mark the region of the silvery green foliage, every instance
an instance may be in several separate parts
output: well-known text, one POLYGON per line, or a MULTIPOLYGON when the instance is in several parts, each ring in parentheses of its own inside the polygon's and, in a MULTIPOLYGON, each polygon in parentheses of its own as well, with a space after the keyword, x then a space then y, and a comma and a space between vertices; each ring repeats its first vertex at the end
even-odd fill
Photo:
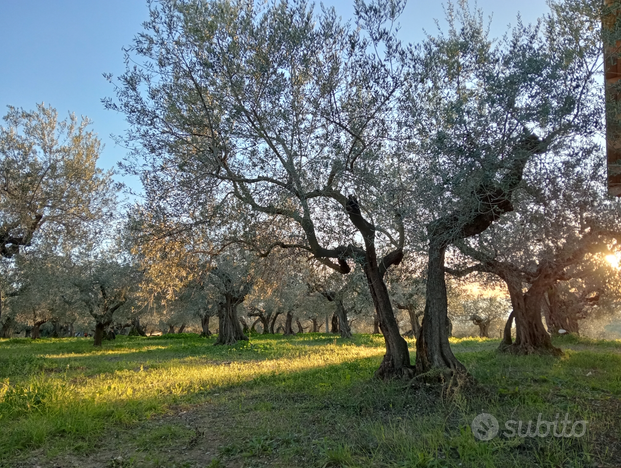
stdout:
POLYGON ((341 24, 332 9, 316 14, 302 1, 261 4, 250 2, 182 1, 152 3, 151 18, 128 52, 141 66, 129 66, 117 89, 118 102, 107 101, 107 107, 124 112, 132 126, 126 140, 138 158, 126 167, 143 177, 149 211, 159 213, 161 217, 190 224, 216 219, 228 221, 224 227, 215 222, 213 237, 231 237, 231 231, 256 242, 255 227, 277 222, 275 237, 265 241, 264 250, 277 245, 296 246, 322 258, 357 257, 350 245, 360 244, 345 213, 346 195, 355 193, 364 212, 385 234, 386 243, 399 243, 394 224, 395 211, 403 204, 403 191, 397 190, 392 178, 401 156, 390 137, 393 125, 391 114, 397 93, 403 83, 402 68, 396 61, 398 45, 383 34, 367 36, 350 26, 341 24), (385 56, 381 57, 367 52, 383 40, 385 56))
POLYGON ((70 299, 75 293, 70 284, 66 282, 66 278, 61 273, 66 265, 66 258, 59 256, 37 252, 26 255, 17 255, 9 278, 11 285, 11 290, 8 295, 5 312, 9 312, 18 323, 29 326, 50 321, 65 323, 71 323, 81 319, 79 311, 70 306, 70 299))
POLYGON ((130 264, 122 263, 111 255, 102 255, 97 258, 84 259, 80 262, 74 262, 65 269, 65 278, 73 287, 74 292, 71 305, 89 316, 98 323, 104 323, 108 325, 124 311, 131 312, 132 307, 135 306, 134 298, 140 279, 140 272, 130 264))
MULTIPOLYGON (((521 172, 518 167, 535 154, 551 154, 562 149, 569 149, 582 139, 601 131, 603 95, 600 71, 601 59, 601 39, 598 28, 593 27, 594 14, 586 7, 593 2, 553 2, 551 13, 534 26, 527 26, 520 23, 501 40, 490 38, 481 12, 471 10, 465 1, 448 6, 448 31, 431 35, 420 46, 409 49, 408 61, 416 65, 409 74, 411 85, 403 102, 404 124, 416 163, 403 168, 409 171, 414 198, 428 201, 424 206, 416 205, 416 219, 434 220, 451 213, 455 230, 486 209, 485 194, 493 194, 496 189, 508 190, 520 182, 521 172), (523 143, 529 139, 533 141, 532 151, 523 143)), ((459 232, 446 233, 449 239, 461 236, 459 232)))
POLYGON ((40 104, 35 111, 28 111, 10 106, 8 112, 3 118, 6 126, 0 126, 0 255, 10 257, 29 245, 44 242, 69 249, 75 247, 97 223, 105 219, 109 221, 113 207, 114 197, 110 172, 104 172, 96 166, 100 151, 100 141, 88 127, 90 123, 85 117, 80 120, 73 114, 64 120, 59 120, 55 109, 40 104))

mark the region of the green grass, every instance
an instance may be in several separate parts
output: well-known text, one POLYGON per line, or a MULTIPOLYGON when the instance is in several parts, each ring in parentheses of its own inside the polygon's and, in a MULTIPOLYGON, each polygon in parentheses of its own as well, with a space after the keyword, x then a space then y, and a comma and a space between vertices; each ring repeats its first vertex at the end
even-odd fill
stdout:
MULTIPOLYGON (((161 337, 119 337, 98 350, 86 339, 0 340, 0 467, 39 466, 181 467, 230 466, 391 467, 553 467, 614 466, 621 454, 621 343, 559 337, 555 343, 566 350, 562 358, 543 356, 516 357, 496 354, 497 340, 466 339, 452 340, 453 351, 475 377, 477 384, 443 392, 434 387, 413 388, 404 382, 378 382, 372 377, 383 355, 383 340, 381 336, 359 335, 348 341, 325 334, 307 334, 294 337, 252 335, 251 340, 232 347, 212 346, 214 339, 204 339, 194 335, 165 335, 161 337), (538 415, 549 422, 568 414, 570 420, 588 420, 588 432, 582 438, 497 437, 487 442, 476 440, 469 426, 476 415, 489 412, 499 420, 502 434, 507 420, 537 421, 538 415), (86 456, 93 460, 91 465, 79 463, 86 456)), ((414 341, 408 341, 414 359, 414 341)))

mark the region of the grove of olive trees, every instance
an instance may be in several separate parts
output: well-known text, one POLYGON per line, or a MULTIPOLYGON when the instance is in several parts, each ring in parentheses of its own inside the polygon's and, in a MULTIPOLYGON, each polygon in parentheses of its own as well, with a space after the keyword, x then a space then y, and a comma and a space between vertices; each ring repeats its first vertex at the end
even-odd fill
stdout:
POLYGON ((207 337, 218 328, 216 344, 232 345, 260 329, 264 333, 333 332, 348 340, 356 330, 382 332, 387 350, 375 376, 442 381, 468 372, 451 351, 447 273, 467 283, 475 271, 500 278, 507 286, 505 298, 485 299, 455 293, 462 315, 485 338, 493 321, 506 321, 502 351, 558 354, 549 336, 562 330, 577 334, 592 305, 617 303, 616 269, 604 259, 619 251, 619 203, 606 195, 603 169, 603 99, 600 27, 601 5, 594 0, 552 1, 549 13, 533 26, 518 24, 499 39, 492 39, 482 13, 463 1, 447 6, 447 25, 417 44, 402 43, 397 26, 405 1, 355 1, 355 21, 343 22, 332 9, 317 9, 301 0, 261 3, 229 0, 150 2, 150 17, 127 51, 127 71, 114 82, 117 96, 103 100, 108 109, 122 113, 130 126, 122 140, 130 152, 121 169, 140 178, 144 192, 128 206, 115 210, 112 176, 95 166, 101 145, 84 118, 59 121, 55 110, 40 105, 33 113, 10 107, 0 134, 2 296, 0 310, 4 336, 21 327, 36 338, 47 321, 57 330, 87 329, 99 347, 112 329, 131 333, 196 331, 207 337), (414 363, 402 334, 416 338, 414 363))

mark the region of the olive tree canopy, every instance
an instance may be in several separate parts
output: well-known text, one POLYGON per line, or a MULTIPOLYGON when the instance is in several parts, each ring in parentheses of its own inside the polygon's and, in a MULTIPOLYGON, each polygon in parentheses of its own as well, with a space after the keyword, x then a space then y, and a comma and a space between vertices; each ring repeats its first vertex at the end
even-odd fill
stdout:
POLYGON ((111 173, 106 173, 96 166, 101 147, 100 141, 93 132, 88 130, 89 120, 85 118, 78 120, 74 114, 59 122, 56 110, 41 104, 33 112, 9 106, 9 111, 4 117, 7 126, 0 126, 0 256, 10 257, 18 253, 21 247, 30 245, 39 231, 56 242, 63 239, 74 238, 85 231, 88 222, 102 219, 110 209, 113 200, 111 173))

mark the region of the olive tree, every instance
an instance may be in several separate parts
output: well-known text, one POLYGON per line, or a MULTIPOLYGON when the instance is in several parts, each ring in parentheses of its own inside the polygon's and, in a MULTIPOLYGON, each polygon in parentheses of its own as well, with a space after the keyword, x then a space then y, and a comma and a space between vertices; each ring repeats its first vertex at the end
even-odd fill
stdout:
POLYGON ((416 373, 421 374, 436 370, 441 377, 466 370, 452 353, 448 340, 447 296, 444 267, 446 250, 450 245, 483 233, 504 215, 514 210, 514 193, 521 186, 527 164, 538 156, 552 157, 552 151, 562 147, 571 147, 576 141, 598 129, 601 121, 601 86, 598 80, 597 69, 601 53, 598 26, 589 7, 593 2, 551 2, 551 13, 535 26, 519 25, 500 40, 492 41, 480 12, 472 12, 464 1, 448 9, 448 31, 428 38, 421 46, 422 54, 411 51, 412 61, 420 57, 421 68, 412 74, 414 82, 406 97, 403 111, 408 117, 417 164, 408 166, 413 187, 418 189, 412 196, 426 201, 426 206, 418 208, 418 219, 426 222, 428 249, 426 301, 422 330, 416 345, 416 373))
MULTIPOLYGON (((502 350, 523 354, 539 352, 560 354, 560 350, 554 347, 542 321, 542 312, 547 303, 552 306, 551 316, 556 312, 555 293, 559 282, 594 275, 584 264, 591 256, 609 253, 610 248, 616 249, 621 233, 618 226, 621 221, 621 203, 606 197, 603 173, 603 152, 596 142, 585 140, 582 145, 555 157, 553 161, 541 161, 528 167, 525 179, 526 183, 516 196, 514 211, 493 227, 471 241, 456 244, 460 250, 478 262, 460 272, 485 271, 497 275, 506 283, 511 300, 513 310, 506 324, 502 350), (516 339, 512 341, 511 328, 514 319, 516 326, 516 339)), ((551 321, 547 328, 555 328, 551 321)))
POLYGON ((20 252, 20 248, 31 245, 39 233, 57 243, 73 239, 88 228, 88 221, 98 221, 110 214, 113 199, 111 173, 102 171, 96 165, 101 149, 100 141, 93 132, 88 129, 89 120, 85 118, 79 120, 72 113, 66 120, 59 120, 57 111, 40 103, 33 112, 10 106, 4 118, 7 126, 0 126, 0 256, 11 257, 20 252))
MULTIPOLYGON (((401 211, 405 192, 397 189, 400 152, 385 151, 390 144, 385 135, 391 130, 390 111, 396 92, 404 82, 395 59, 397 46, 382 34, 365 35, 351 27, 341 25, 332 9, 315 15, 303 1, 260 6, 251 2, 207 1, 161 2, 151 8, 151 18, 129 52, 146 66, 129 69, 121 78, 116 103, 108 100, 108 107, 125 113, 132 126, 127 141, 143 160, 139 172, 145 181, 177 200, 189 200, 182 215, 191 222, 207 222, 203 205, 224 209, 235 203, 256 223, 267 225, 278 220, 279 232, 262 250, 264 254, 276 247, 302 249, 340 273, 349 273, 351 260, 362 264, 386 340, 387 352, 378 375, 389 377, 402 374, 410 365, 407 345, 399 333, 383 278, 386 269, 401 261, 404 238, 401 211), (384 58, 367 52, 375 46, 385 52, 384 58)), ((370 28, 397 15, 394 8, 381 18, 369 18, 370 28)), ((242 233, 250 241, 257 240, 249 228, 242 233)))
POLYGON ((140 175, 147 187, 172 206, 167 212, 191 225, 225 226, 239 238, 258 246, 264 255, 276 248, 304 250, 330 268, 347 275, 356 262, 364 272, 386 344, 386 353, 376 375, 385 379, 433 370, 466 371, 449 349, 443 255, 450 243, 481 233, 512 207, 511 200, 528 160, 592 126, 593 35, 556 9, 540 28, 518 27, 506 40, 494 42, 487 38, 482 20, 464 7, 452 15, 448 33, 429 38, 421 47, 402 48, 391 27, 403 7, 401 1, 356 4, 357 28, 340 22, 332 9, 317 14, 302 0, 261 5, 252 2, 186 0, 151 4, 151 17, 128 51, 133 64, 120 79, 116 101, 106 100, 108 108, 123 112, 131 125, 126 141, 138 159, 126 167, 140 175), (429 257, 424 325, 417 344, 416 369, 411 364, 407 344, 400 334, 384 278, 389 268, 402 262, 406 231, 418 231, 424 222, 427 227, 429 257), (213 224, 214 216, 225 223, 213 224))

